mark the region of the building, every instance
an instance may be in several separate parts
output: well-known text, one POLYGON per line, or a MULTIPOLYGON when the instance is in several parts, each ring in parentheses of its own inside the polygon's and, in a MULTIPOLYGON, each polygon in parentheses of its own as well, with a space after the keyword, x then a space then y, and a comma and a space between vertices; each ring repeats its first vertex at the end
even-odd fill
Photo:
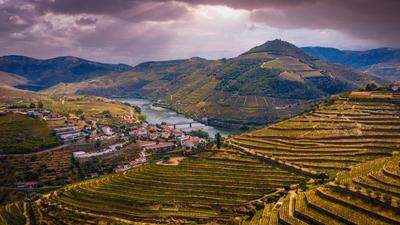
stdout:
POLYGON ((400 89, 400 81, 394 81, 393 83, 389 85, 390 90, 395 91, 399 91, 400 89))
POLYGON ((138 141, 139 146, 144 150, 147 151, 165 151, 170 150, 176 147, 175 143, 171 142, 164 142, 146 141, 138 141))
POLYGON ((79 140, 87 136, 86 135, 86 134, 82 132, 78 131, 80 132, 75 132, 71 133, 63 134, 58 135, 59 139, 61 140, 63 144, 68 144, 79 140))
POLYGON ((38 182, 36 181, 30 181, 26 182, 23 182, 17 183, 17 187, 15 188, 20 189, 31 189, 38 188, 38 182))
POLYGON ((76 151, 78 152, 73 152, 73 158, 77 159, 78 158, 84 158, 84 157, 86 154, 86 152, 82 151, 76 151))
POLYGON ((28 116, 34 118, 38 118, 40 115, 40 113, 33 111, 28 111, 27 114, 28 116))
POLYGON ((112 127, 106 126, 105 126, 101 128, 102 131, 105 135, 110 136, 114 134, 114 133, 111 128, 112 127))
POLYGON ((197 147, 200 143, 204 143, 205 141, 204 139, 197 137, 187 136, 187 137, 181 140, 181 142, 182 146, 186 146, 184 147, 190 148, 197 147))
POLYGON ((172 133, 172 135, 176 138, 180 138, 184 136, 184 132, 182 130, 178 129, 173 129, 171 133, 172 133))
POLYGON ((62 121, 66 120, 66 118, 58 114, 54 113, 53 113, 51 114, 50 114, 46 116, 45 116, 42 118, 46 121, 62 121))
POLYGON ((148 131, 145 129, 139 129, 137 130, 136 130, 129 132, 129 135, 133 137, 136 137, 140 139, 141 138, 148 138, 149 134, 148 136, 148 131))

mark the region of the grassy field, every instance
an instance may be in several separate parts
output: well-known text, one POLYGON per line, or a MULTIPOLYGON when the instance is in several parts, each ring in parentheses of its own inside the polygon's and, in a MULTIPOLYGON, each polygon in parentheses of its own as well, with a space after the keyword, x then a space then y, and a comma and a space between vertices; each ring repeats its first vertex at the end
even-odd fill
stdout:
POLYGON ((35 152, 44 149, 48 148, 53 147, 59 144, 57 138, 47 126, 45 122, 41 120, 32 118, 25 115, 11 113, 1 116, 0 117, 0 154, 19 154, 35 152))

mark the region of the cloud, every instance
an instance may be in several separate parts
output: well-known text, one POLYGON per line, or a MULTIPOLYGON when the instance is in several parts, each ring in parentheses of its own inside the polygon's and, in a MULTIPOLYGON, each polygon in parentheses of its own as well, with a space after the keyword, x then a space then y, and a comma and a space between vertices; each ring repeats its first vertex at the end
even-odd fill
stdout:
POLYGON ((108 62, 121 62, 133 64, 148 60, 172 59, 199 56, 211 58, 232 57, 256 45, 271 39, 279 38, 287 40, 301 46, 308 45, 321 45, 353 49, 385 46, 400 47, 400 18, 397 14, 400 10, 400 1, 394 0, 241 0, 112 0, 0 0, 0 54, 24 54, 37 57, 45 58, 63 55, 73 55, 108 62))
POLYGON ((95 25, 97 22, 97 18, 89 17, 82 17, 76 20, 76 24, 86 26, 95 25))
POLYGON ((384 45, 400 47, 400 17, 398 14, 400 10, 400 1, 396 0, 383 0, 379 1, 373 0, 276 0, 219 0, 181 0, 190 4, 226 5, 233 8, 250 10, 252 14, 251 19, 256 22, 264 23, 269 26, 278 28, 291 29, 307 28, 310 29, 327 29, 336 30, 360 39, 375 41, 379 41, 384 45))

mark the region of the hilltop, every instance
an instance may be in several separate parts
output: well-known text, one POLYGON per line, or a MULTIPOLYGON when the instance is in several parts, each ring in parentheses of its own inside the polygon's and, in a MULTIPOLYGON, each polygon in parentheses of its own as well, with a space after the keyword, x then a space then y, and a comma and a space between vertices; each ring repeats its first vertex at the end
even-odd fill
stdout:
POLYGON ((38 90, 52 86, 62 82, 78 82, 101 75, 123 72, 131 69, 130 66, 122 64, 108 64, 95 62, 71 56, 60 57, 42 60, 24 56, 12 55, 0 57, 0 71, 16 74, 26 79, 29 83, 25 84, 16 84, 18 87, 31 90, 38 90))
POLYGON ((372 82, 380 83, 385 82, 378 78, 352 70, 339 64, 326 63, 315 59, 308 55, 302 50, 287 42, 279 40, 273 40, 254 48, 236 57, 228 59, 210 60, 196 57, 191 59, 143 63, 136 66, 130 71, 110 76, 104 76, 91 79, 75 84, 59 85, 46 91, 46 93, 75 93, 88 95, 113 96, 139 96, 151 99, 176 110, 198 120, 205 119, 212 125, 231 126, 236 128, 266 124, 295 115, 307 109, 315 102, 330 95, 352 90, 372 82))
POLYGON ((364 51, 356 51, 340 50, 335 48, 315 47, 304 47, 303 50, 308 54, 323 61, 339 63, 350 67, 362 71, 372 74, 391 81, 398 80, 400 79, 400 49, 384 48, 373 49, 364 51))

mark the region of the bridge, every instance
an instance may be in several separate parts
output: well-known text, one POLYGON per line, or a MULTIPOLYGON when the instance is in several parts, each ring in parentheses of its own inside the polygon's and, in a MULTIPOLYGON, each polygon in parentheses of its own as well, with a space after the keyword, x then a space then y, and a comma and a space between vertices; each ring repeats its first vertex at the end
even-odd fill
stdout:
POLYGON ((176 129, 178 125, 179 126, 181 127, 181 130, 183 125, 183 129, 200 128, 205 126, 205 125, 195 121, 192 122, 183 122, 171 124, 167 124, 168 126, 172 128, 173 126, 173 129, 176 129))

